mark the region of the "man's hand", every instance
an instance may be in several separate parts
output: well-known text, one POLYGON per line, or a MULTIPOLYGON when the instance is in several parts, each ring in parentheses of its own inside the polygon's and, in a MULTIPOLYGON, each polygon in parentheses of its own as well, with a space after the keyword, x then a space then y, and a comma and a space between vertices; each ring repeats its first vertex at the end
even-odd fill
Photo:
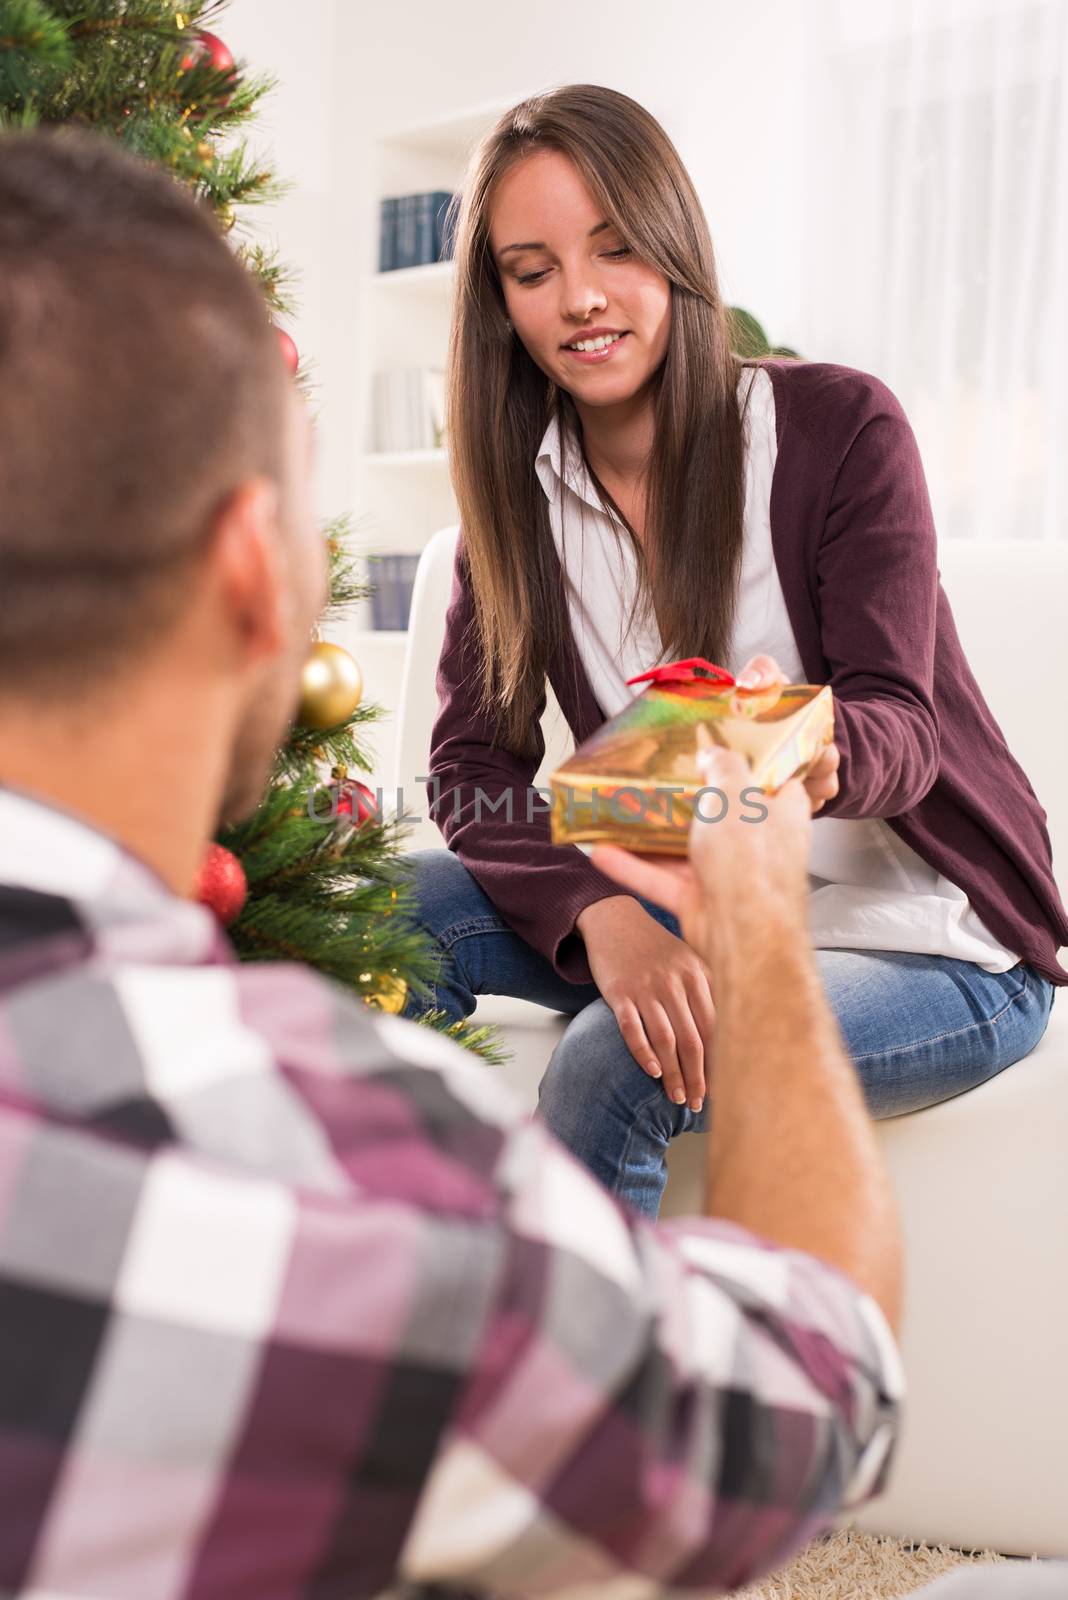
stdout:
POLYGON ((768 811, 764 818, 741 795, 750 786, 748 762, 739 754, 719 747, 699 753, 698 762, 705 784, 720 791, 726 802, 714 807, 707 795, 695 814, 689 833, 688 859, 634 854, 615 846, 599 845, 590 853, 593 865, 634 893, 658 903, 677 917, 684 942, 704 957, 714 978, 720 965, 734 955, 737 944, 755 948, 764 928, 771 924, 807 942, 808 861, 812 805, 802 780, 792 779, 774 796, 761 796, 760 805, 768 811), (717 811, 724 811, 720 821, 710 820, 717 811))
POLYGON ((629 895, 607 897, 585 908, 576 921, 595 983, 616 1017, 624 1041, 641 1068, 661 1083, 672 1102, 700 1111, 705 1094, 705 1052, 710 1043, 714 1018, 708 969, 695 950, 664 928, 629 895))

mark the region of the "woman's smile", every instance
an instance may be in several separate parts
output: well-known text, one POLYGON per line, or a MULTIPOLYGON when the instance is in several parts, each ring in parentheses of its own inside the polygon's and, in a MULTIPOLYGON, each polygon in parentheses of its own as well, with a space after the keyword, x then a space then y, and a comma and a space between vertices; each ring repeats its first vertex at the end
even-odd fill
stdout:
POLYGON ((613 356, 627 336, 626 332, 584 335, 561 348, 574 360, 586 365, 602 364, 613 356))

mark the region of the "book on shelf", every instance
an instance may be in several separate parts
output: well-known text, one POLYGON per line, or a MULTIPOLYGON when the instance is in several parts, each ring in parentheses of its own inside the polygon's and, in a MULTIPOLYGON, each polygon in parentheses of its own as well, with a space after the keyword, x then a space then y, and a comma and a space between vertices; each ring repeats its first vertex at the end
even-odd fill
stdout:
POLYGON ((414 367, 381 370, 374 375, 372 447, 375 452, 401 452, 438 449, 442 447, 444 436, 444 371, 439 368, 414 367))
POLYGON ((452 259, 453 245, 450 206, 454 196, 448 191, 433 191, 419 194, 382 198, 380 209, 379 271, 386 272, 452 259))
POLYGON ((375 631, 405 631, 408 627, 413 587, 419 560, 419 554, 405 554, 368 555, 369 581, 374 587, 371 597, 372 626, 375 631))

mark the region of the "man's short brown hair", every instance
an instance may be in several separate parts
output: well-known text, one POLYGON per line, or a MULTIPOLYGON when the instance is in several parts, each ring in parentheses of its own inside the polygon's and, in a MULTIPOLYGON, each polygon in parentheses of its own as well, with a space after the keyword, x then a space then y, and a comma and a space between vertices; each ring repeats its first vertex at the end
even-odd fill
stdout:
POLYGON ((259 474, 281 480, 287 379, 262 293, 232 254, 209 211, 162 171, 127 155, 105 138, 61 131, 0 136, 0 695, 67 694, 136 661, 139 653, 177 617, 213 514, 242 481, 259 474))

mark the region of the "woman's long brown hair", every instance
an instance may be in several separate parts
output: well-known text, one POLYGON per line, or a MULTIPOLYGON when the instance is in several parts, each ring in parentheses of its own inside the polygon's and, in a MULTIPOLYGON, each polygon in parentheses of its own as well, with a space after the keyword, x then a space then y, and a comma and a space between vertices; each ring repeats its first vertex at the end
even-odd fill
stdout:
POLYGON ((634 538, 642 603, 653 606, 667 660, 696 655, 723 662, 731 639, 743 534, 744 488, 743 421, 736 392, 743 362, 731 350, 728 314, 720 295, 708 226, 691 180, 670 140, 655 119, 628 96, 596 85, 573 85, 524 101, 505 114, 476 151, 465 178, 456 221, 456 295, 449 347, 446 422, 451 468, 474 599, 482 703, 507 748, 526 752, 532 745, 536 712, 549 665, 560 660, 569 627, 546 500, 534 469, 538 448, 551 416, 581 441, 577 414, 569 396, 546 379, 509 325, 501 283, 489 244, 489 214, 495 183, 517 162, 537 150, 556 149, 573 161, 599 207, 637 257, 659 271, 671 284, 671 326, 667 354, 655 380, 655 433, 648 478, 645 544, 634 538))

